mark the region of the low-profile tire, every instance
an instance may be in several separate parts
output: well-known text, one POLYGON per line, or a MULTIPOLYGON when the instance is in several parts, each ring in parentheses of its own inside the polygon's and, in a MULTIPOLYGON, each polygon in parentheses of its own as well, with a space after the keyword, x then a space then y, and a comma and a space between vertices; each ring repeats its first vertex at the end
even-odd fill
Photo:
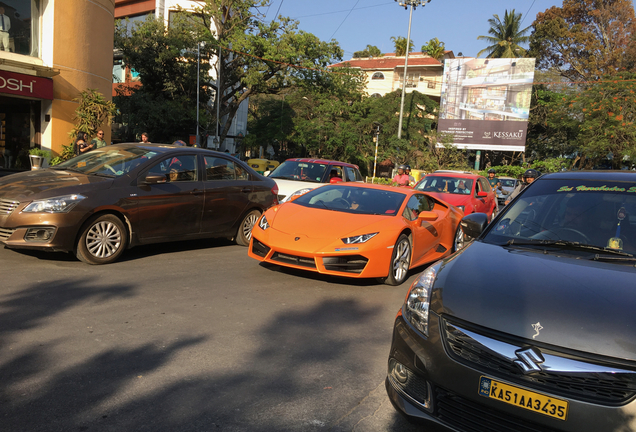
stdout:
POLYGON ((122 254, 126 248, 127 244, 127 231, 125 226, 119 218, 111 214, 106 214, 90 219, 84 226, 76 247, 76 257, 81 261, 93 265, 108 264, 117 260, 122 254))
POLYGON ((244 217, 239 226, 238 231, 235 238, 238 245, 243 246, 248 246, 250 242, 252 234, 252 230, 254 226, 260 217, 261 212, 257 210, 252 210, 244 217))
POLYGON ((407 278, 411 259, 411 243, 409 238, 406 234, 401 234, 398 239, 393 249, 388 276, 384 281, 385 284, 393 286, 401 285, 407 278))
POLYGON ((455 252, 464 248, 467 243, 468 237, 466 236, 461 228, 461 225, 458 224, 453 243, 453 246, 452 251, 455 252))

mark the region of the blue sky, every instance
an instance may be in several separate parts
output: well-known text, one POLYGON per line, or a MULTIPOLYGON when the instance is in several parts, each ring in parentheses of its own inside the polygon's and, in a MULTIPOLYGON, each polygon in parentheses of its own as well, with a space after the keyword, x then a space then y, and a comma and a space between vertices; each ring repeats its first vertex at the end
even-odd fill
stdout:
MULTIPOLYGON (((355 51, 363 50, 367 44, 377 46, 383 53, 395 51, 390 36, 407 36, 409 16, 409 12, 392 0, 271 0, 270 6, 262 10, 268 20, 273 19, 277 14, 294 18, 300 22, 299 29, 312 33, 322 40, 327 41, 336 39, 345 53, 344 60, 350 59, 355 51)), ((488 21, 496 13, 502 20, 506 9, 522 13, 524 28, 531 25, 538 12, 542 12, 553 6, 562 6, 562 0, 433 0, 425 6, 414 10, 410 37, 414 43, 414 51, 420 51, 421 46, 434 37, 445 43, 447 49, 454 51, 456 56, 460 51, 465 56, 474 56, 489 44, 484 41, 477 40, 478 36, 487 34, 489 28, 488 21)))

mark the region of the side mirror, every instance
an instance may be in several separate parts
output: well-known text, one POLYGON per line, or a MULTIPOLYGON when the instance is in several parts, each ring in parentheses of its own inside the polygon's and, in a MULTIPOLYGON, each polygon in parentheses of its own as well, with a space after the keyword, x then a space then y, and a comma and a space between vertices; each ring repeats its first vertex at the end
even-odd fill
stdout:
POLYGON ((488 193, 484 191, 479 191, 477 194, 478 197, 484 197, 484 198, 488 196, 488 193))
POLYGON ((166 183, 167 181, 166 177, 164 175, 160 175, 150 174, 151 175, 147 175, 143 181, 143 183, 148 185, 153 184, 159 184, 166 183))
POLYGON ((333 177, 330 179, 330 183, 332 184, 339 183, 343 181, 342 178, 338 177, 333 177))
POLYGON ((436 212, 432 211, 422 211, 417 218, 423 221, 434 221, 438 219, 438 215, 436 212))
POLYGON ((464 217, 463 217, 460 223, 460 226, 465 235, 473 238, 477 238, 481 234, 488 224, 488 216, 484 213, 472 213, 464 217))

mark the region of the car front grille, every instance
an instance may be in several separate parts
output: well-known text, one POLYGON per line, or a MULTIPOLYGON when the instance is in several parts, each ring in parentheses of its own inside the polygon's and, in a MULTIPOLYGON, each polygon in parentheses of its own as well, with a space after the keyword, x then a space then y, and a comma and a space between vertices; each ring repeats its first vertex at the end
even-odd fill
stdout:
POLYGON ((0 214, 10 214, 16 209, 19 204, 19 202, 2 199, 0 199, 0 214))
POLYGON ((315 269, 316 267, 315 260, 312 258, 303 257, 275 252, 272 256, 271 259, 278 262, 311 268, 315 269))
POLYGON ((15 229, 11 229, 1 228, 0 226, 0 241, 3 241, 8 239, 15 231, 15 229))
POLYGON ((460 363, 483 372, 526 387, 568 398, 604 405, 621 405, 626 403, 636 395, 636 372, 625 369, 624 365, 613 364, 610 360, 600 363, 592 363, 589 359, 564 354, 554 350, 544 349, 540 350, 544 357, 553 359, 558 362, 567 362, 576 366, 577 372, 548 368, 532 373, 524 374, 521 369, 514 363, 518 358, 511 359, 515 352, 515 347, 519 350, 535 345, 532 341, 503 336, 495 339, 475 329, 467 330, 443 320, 443 340, 450 357, 460 363), (513 355, 507 358, 486 346, 498 346, 511 346, 513 355))
POLYGON ((459 430, 470 432, 550 432, 555 431, 542 425, 538 425, 523 419, 512 416, 474 402, 441 388, 436 387, 434 391, 435 395, 435 411, 434 416, 445 423, 459 430))
POLYGON ((356 273, 358 274, 362 272, 368 263, 368 259, 360 255, 353 255, 349 256, 327 257, 322 258, 323 264, 326 269, 330 271, 335 271, 349 273, 356 273))

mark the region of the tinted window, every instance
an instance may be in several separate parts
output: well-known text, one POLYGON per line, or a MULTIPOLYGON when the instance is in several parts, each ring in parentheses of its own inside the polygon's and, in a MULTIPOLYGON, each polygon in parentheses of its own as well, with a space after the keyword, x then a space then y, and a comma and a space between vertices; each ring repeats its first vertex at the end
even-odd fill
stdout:
POLYGON ((344 167, 346 179, 346 181, 351 181, 351 182, 355 181, 359 181, 359 180, 356 175, 356 171, 354 168, 348 167, 344 167))
POLYGON ((285 161, 274 170, 269 176, 271 178, 275 178, 297 180, 311 182, 321 182, 327 173, 327 169, 331 168, 328 164, 322 163, 291 161, 285 161))
POLYGON ((424 195, 413 195, 409 200, 407 204, 403 213, 403 216, 407 219, 412 221, 417 219, 421 211, 431 211, 431 205, 429 199, 424 195))
POLYGON ((205 156, 204 161, 205 161, 205 165, 206 181, 232 180, 248 180, 249 176, 245 169, 241 166, 233 161, 220 157, 205 156))
POLYGON ((416 187, 417 190, 432 192, 436 192, 458 194, 470 194, 473 184, 473 180, 469 179, 452 177, 438 176, 426 176, 416 187))
POLYGON ((368 188, 350 187, 350 186, 334 184, 318 188, 308 192, 297 199, 292 203, 308 207, 355 213, 393 216, 397 215, 400 208, 405 198, 404 194, 395 192, 368 188))
POLYGON ((167 182, 195 181, 197 178, 197 170, 196 155, 180 155, 165 159, 151 168, 147 174, 152 175, 161 175, 165 177, 167 182))
POLYGON ((127 149, 118 147, 114 148, 109 146, 90 151, 55 166, 53 169, 60 170, 66 169, 87 174, 94 174, 118 176, 124 175, 155 157, 157 153, 148 149, 132 147, 127 149))

